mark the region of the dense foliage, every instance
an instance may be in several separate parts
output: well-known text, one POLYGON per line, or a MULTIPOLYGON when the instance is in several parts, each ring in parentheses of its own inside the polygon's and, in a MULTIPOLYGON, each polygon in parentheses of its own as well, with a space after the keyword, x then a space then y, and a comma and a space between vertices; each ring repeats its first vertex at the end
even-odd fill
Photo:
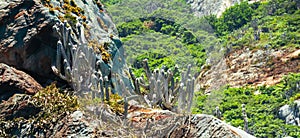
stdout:
POLYGON ((239 126, 243 128, 244 124, 242 113, 242 109, 241 105, 244 104, 246 105, 246 109, 247 115, 249 122, 249 127, 250 133, 258 137, 273 137, 277 136, 282 137, 287 136, 298 137, 300 136, 299 127, 285 124, 284 120, 279 119, 278 115, 280 107, 286 104, 291 104, 295 99, 299 99, 298 95, 300 91, 299 85, 300 79, 300 74, 289 74, 288 76, 284 77, 283 81, 279 84, 270 87, 262 86, 255 88, 251 87, 237 88, 232 88, 228 87, 222 90, 215 91, 209 96, 198 94, 196 99, 197 101, 196 108, 193 109, 195 113, 203 112, 201 113, 213 114, 216 106, 219 106, 221 111, 223 115, 222 119, 234 126, 238 127, 239 126), (219 95, 216 97, 214 96, 219 95))
POLYGON ((169 67, 176 64, 181 68, 186 68, 188 64, 192 64, 194 73, 199 72, 201 67, 205 63, 207 50, 209 52, 215 50, 214 46, 218 45, 211 27, 204 18, 195 17, 191 11, 189 5, 183 1, 177 0, 170 1, 164 0, 149 1, 143 0, 139 1, 135 0, 130 0, 128 1, 122 1, 113 5, 107 4, 107 7, 114 21, 117 25, 120 36, 126 48, 127 63, 133 64, 135 74, 139 77, 142 72, 139 63, 143 58, 147 58, 151 69, 163 66, 169 67), (157 54, 162 56, 153 56, 157 54))
POLYGON ((215 30, 215 34, 219 36, 224 45, 228 47, 238 47, 238 48, 247 46, 252 47, 270 47, 274 48, 287 47, 299 47, 300 42, 299 41, 299 21, 300 17, 299 12, 299 8, 300 2, 295 0, 290 0, 286 1, 282 0, 273 0, 269 2, 263 2, 251 4, 248 4, 244 2, 239 5, 236 5, 226 10, 220 18, 217 18, 213 15, 205 17, 209 23, 215 30))
POLYGON ((216 31, 216 34, 220 36, 228 34, 228 32, 232 32, 232 31, 240 28, 244 25, 248 23, 251 19, 254 11, 253 10, 249 5, 248 2, 242 2, 242 3, 231 7, 224 12, 221 17, 217 19, 215 15, 208 16, 207 18, 210 22, 213 27, 216 31))

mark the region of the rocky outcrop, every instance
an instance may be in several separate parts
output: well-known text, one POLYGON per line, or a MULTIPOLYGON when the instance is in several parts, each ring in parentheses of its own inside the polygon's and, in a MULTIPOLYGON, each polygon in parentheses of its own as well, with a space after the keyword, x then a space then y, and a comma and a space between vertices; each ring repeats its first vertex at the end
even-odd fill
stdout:
POLYGON ((279 118, 285 120, 285 122, 286 124, 300 126, 300 100, 295 100, 292 105, 286 105, 282 106, 279 110, 279 118))
POLYGON ((286 75, 289 73, 295 73, 300 71, 300 64, 299 55, 296 54, 300 51, 298 50, 290 51, 286 50, 264 49, 255 50, 245 49, 241 49, 230 53, 225 57, 218 62, 202 72, 200 74, 197 79, 197 88, 206 88, 206 92, 220 88, 220 86, 227 84, 233 87, 238 87, 248 85, 258 86, 265 85, 270 86, 279 83, 284 75, 286 75))
POLYGON ((136 110, 131 112, 127 118, 132 121, 129 124, 140 132, 144 132, 147 137, 169 137, 173 138, 190 137, 204 138, 211 137, 220 137, 243 138, 251 138, 254 137, 244 131, 237 128, 233 127, 218 119, 210 115, 201 114, 193 115, 181 115, 175 114, 169 111, 161 110, 133 109, 136 110))
POLYGON ((72 115, 66 116, 62 121, 61 119, 60 123, 55 126, 55 131, 52 135, 52 137, 91 137, 95 136, 95 128, 94 128, 90 126, 86 116, 84 116, 83 112, 79 111, 76 111, 71 114, 72 115))
POLYGON ((82 115, 84 114, 80 111, 76 111, 72 113, 64 113, 57 115, 50 114, 46 112, 43 108, 33 102, 33 97, 29 95, 21 94, 16 94, 8 100, 0 104, 0 136, 10 137, 14 136, 23 137, 31 137, 34 135, 38 137, 65 137, 69 136, 74 137, 90 137, 95 136, 95 128, 90 126, 87 117, 82 115), (46 118, 51 116, 50 121, 46 121, 46 118), (44 116, 39 116, 42 114, 44 116), (43 129, 47 128, 47 130, 43 129))
POLYGON ((6 100, 10 97, 16 93, 23 93, 32 95, 38 92, 42 87, 39 83, 38 83, 30 76, 24 72, 22 71, 20 71, 14 68, 2 63, 0 63, 0 101, 5 100, 6 100))
POLYGON ((111 76, 111 72, 118 76, 122 76, 126 85, 129 85, 129 80, 125 73, 127 69, 125 62, 122 44, 119 40, 116 28, 108 15, 104 11, 101 3, 96 1, 69 0, 65 1, 53 0, 49 1, 43 0, 17 0, 13 1, 7 0, 0 0, 0 56, 0 62, 5 63, 16 68, 27 72, 39 82, 43 85, 47 85, 55 80, 61 82, 61 81, 53 72, 51 68, 56 59, 57 49, 57 43, 59 39, 62 39, 52 27, 56 24, 66 21, 71 29, 72 44, 78 44, 75 39, 77 33, 76 23, 80 22, 84 28, 84 34, 81 35, 86 39, 87 45, 94 48, 96 52, 100 50, 103 54, 102 58, 106 61, 106 65, 102 65, 103 70, 102 74, 104 75, 111 76))
POLYGON ((197 137, 201 138, 214 137, 250 138, 254 137, 244 131, 229 125, 213 116, 201 114, 195 115, 179 115, 167 110, 150 109, 137 106, 129 106, 129 114, 125 120, 124 117, 117 115, 105 104, 100 104, 96 106, 88 106, 85 112, 77 110, 78 111, 62 112, 58 115, 54 109, 50 115, 47 110, 34 103, 34 99, 39 96, 33 97, 29 95, 20 94, 16 94, 7 101, 0 104, 0 136, 11 137, 11 136, 24 137, 29 137, 34 135, 40 137, 129 137, 169 137, 173 138, 190 137, 197 137))
MULTIPOLYGON (((211 0, 186 0, 187 3, 190 4, 193 11, 195 15, 199 17, 204 16, 210 15, 212 14, 218 16, 216 17, 220 17, 225 10, 230 7, 243 1, 241 0, 216 0, 212 2, 211 0)), ((250 0, 247 2, 251 3, 261 1, 259 0, 250 0)))
POLYGON ((218 16, 219 17, 226 9, 235 4, 242 2, 239 0, 217 0, 213 2, 210 0, 187 0, 187 3, 191 5, 191 7, 194 12, 196 16, 203 16, 213 14, 218 16))

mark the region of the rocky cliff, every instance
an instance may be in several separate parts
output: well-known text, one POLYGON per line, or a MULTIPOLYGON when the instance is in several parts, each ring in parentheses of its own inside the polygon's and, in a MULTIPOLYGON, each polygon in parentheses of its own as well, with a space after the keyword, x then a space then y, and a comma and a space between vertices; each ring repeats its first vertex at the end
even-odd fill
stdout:
MULTIPOLYGON (((191 5, 191 8, 195 15, 196 16, 200 16, 198 17, 214 14, 212 15, 217 15, 215 16, 220 17, 225 10, 230 7, 236 4, 238 4, 243 1, 241 0, 212 0, 214 1, 208 0, 186 0, 187 3, 191 5)), ((260 1, 262 0, 250 0, 247 2, 251 3, 260 1)))
MULTIPOLYGON (((101 8, 101 3, 94 1, 79 1, 74 0, 61 2, 62 1, 40 1, 36 0, 28 1, 9 1, 1 0, 0 23, 0 41, 1 47, 0 54, 2 55, 0 58, 0 62, 10 65, 25 71, 34 77, 36 80, 44 85, 55 80, 58 80, 56 75, 52 71, 51 66, 55 63, 57 51, 57 41, 61 38, 54 29, 52 29, 55 24, 66 21, 70 26, 72 30, 71 35, 73 43, 79 43, 75 40, 77 32, 76 31, 76 23, 81 23, 84 28, 84 35, 88 45, 99 51, 104 55, 102 59, 107 61, 107 69, 109 68, 113 68, 113 59, 119 59, 119 57, 122 53, 122 48, 121 43, 117 43, 117 31, 109 16, 101 8), (116 41, 110 40, 113 36, 116 41), (110 47, 103 48, 104 44, 110 47)), ((125 66, 124 60, 120 56, 121 61, 116 62, 115 72, 125 66)), ((106 72, 104 75, 108 75, 106 72)), ((101 70, 104 72, 105 69, 101 70)))

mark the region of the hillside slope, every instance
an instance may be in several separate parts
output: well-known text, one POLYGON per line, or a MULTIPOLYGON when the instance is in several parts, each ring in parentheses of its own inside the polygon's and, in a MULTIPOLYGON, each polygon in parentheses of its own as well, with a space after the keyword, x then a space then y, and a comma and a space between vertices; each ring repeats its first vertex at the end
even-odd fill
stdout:
POLYGON ((206 64, 198 77, 197 83, 199 92, 196 100, 197 106, 194 111, 210 114, 213 114, 217 107, 222 113, 223 119, 237 127, 242 127, 250 133, 258 137, 283 137, 287 136, 300 137, 299 118, 298 112, 299 88, 299 73, 300 69, 299 50, 299 22, 299 17, 300 2, 296 1, 270 0, 272 1, 251 4, 243 3, 234 6, 228 9, 218 18, 211 16, 207 17, 210 23, 216 31, 215 33, 218 37, 221 43, 222 47, 219 52, 224 54, 213 62, 210 62, 212 57, 208 57, 206 64), (288 114, 292 112, 297 114, 294 116, 288 114))
MULTIPOLYGON (((154 69, 158 67, 178 64, 178 55, 183 55, 189 52, 191 56, 182 57, 187 60, 185 63, 200 61, 193 64, 195 69, 195 77, 197 77, 197 82, 195 104, 194 113, 198 113, 215 114, 218 108, 222 114, 220 118, 230 123, 234 126, 243 128, 248 132, 258 137, 282 137, 286 136, 299 137, 299 127, 294 124, 298 123, 288 123, 285 118, 280 117, 279 108, 295 104, 299 98, 299 50, 300 39, 299 30, 299 13, 300 3, 296 0, 273 0, 257 2, 255 1, 211 1, 207 0, 167 1, 153 1, 149 2, 143 1, 138 2, 133 0, 123 2, 120 0, 115 3, 109 3, 108 6, 120 32, 131 35, 124 35, 122 39, 129 51, 127 56, 130 57, 131 62, 139 61, 144 58, 150 59, 150 68, 154 69), (184 43, 180 44, 177 40, 183 41, 185 37, 178 31, 184 29, 192 34, 190 38, 197 38, 193 45, 188 46, 184 43), (127 8, 116 10, 119 5, 126 5, 127 8), (188 48, 177 52, 177 47, 184 47, 188 48), (156 50, 154 54, 147 53, 147 50, 151 51, 156 50), (128 13, 127 16, 120 16, 120 13, 128 13), (174 24, 169 24, 164 21, 174 22, 174 24), (133 8, 133 5, 141 7, 143 8, 133 8), (198 56, 203 54, 205 51, 205 56, 198 56), (190 57, 195 58, 190 61, 190 57), (160 56, 153 56, 156 54, 160 56)), ((293 111, 298 111, 297 105, 293 111)), ((139 75, 144 73, 138 70, 139 75)))

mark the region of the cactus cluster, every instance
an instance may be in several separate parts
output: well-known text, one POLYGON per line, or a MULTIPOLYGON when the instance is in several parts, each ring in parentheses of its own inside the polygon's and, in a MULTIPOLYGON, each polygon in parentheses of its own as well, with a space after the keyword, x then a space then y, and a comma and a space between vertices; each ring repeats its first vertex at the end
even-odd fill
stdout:
MULTIPOLYGON (((135 87, 133 91, 127 87, 119 75, 120 74, 111 73, 111 67, 102 60, 101 53, 94 52, 93 48, 89 47, 84 37, 82 25, 78 22, 76 25, 76 34, 72 34, 71 28, 66 21, 63 23, 58 23, 53 27, 60 37, 57 43, 57 50, 56 59, 52 66, 53 72, 61 78, 68 82, 78 95, 83 96, 90 95, 94 98, 98 97, 103 100, 105 99, 109 102, 109 91, 115 92, 118 86, 119 95, 125 98, 126 106, 128 106, 127 101, 133 99, 137 99, 137 101, 145 103, 150 107, 158 107, 182 113, 189 113, 191 109, 194 92, 194 83, 195 79, 190 75, 191 67, 189 64, 187 71, 181 73, 181 80, 175 80, 174 74, 178 73, 179 71, 177 66, 174 71, 169 70, 165 72, 164 68, 151 72, 149 68, 147 60, 143 60, 143 66, 145 70, 147 79, 141 78, 136 78, 133 73, 129 71, 135 87), (146 94, 141 92, 141 87, 148 91, 146 94), (110 78, 107 76, 111 74, 110 78)), ((125 111, 129 107, 124 107, 125 111)))
POLYGON ((53 28, 57 33, 59 35, 59 39, 57 43, 57 47, 56 60, 54 64, 53 62, 52 68, 53 72, 61 78, 67 81, 78 95, 84 96, 92 92, 92 98, 99 97, 104 100, 104 96, 106 92, 106 100, 109 100, 109 92, 108 92, 110 84, 107 75, 109 75, 105 72, 109 72, 107 66, 102 59, 101 54, 96 54, 91 47, 88 47, 85 37, 84 37, 82 25, 78 22, 76 25, 76 34, 71 34, 71 29, 66 20, 63 24, 62 22, 56 24, 53 28), (106 76, 103 75, 103 71, 105 74, 106 76))
POLYGON ((141 87, 148 92, 143 96, 143 99, 149 107, 160 107, 163 109, 167 109, 172 111, 176 111, 180 113, 190 113, 193 99, 194 91, 194 83, 195 79, 190 74, 191 65, 189 65, 187 71, 181 73, 181 80, 175 80, 174 75, 179 71, 177 65, 173 71, 169 70, 165 72, 164 68, 160 69, 156 69, 152 73, 149 67, 147 59, 143 60, 143 67, 145 71, 146 76, 147 80, 142 77, 138 78, 137 79, 131 71, 130 72, 131 77, 134 83, 135 88, 134 90, 137 95, 143 95, 141 92, 141 87), (176 106, 174 105, 179 104, 176 106))

